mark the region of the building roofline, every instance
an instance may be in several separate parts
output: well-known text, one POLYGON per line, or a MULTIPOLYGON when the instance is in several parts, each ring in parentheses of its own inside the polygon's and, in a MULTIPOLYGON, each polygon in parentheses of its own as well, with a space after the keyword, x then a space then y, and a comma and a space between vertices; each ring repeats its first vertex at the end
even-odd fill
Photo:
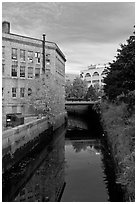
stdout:
MULTIPOLYGON (((10 35, 19 37, 26 38, 32 40, 34 40, 38 41, 42 43, 43 40, 41 39, 31 37, 27 36, 19 35, 20 34, 9 33, 5 33, 3 34, 10 35)), ((64 55, 58 46, 55 42, 47 41, 44 42, 47 43, 54 44, 57 48, 56 49, 58 53, 62 56, 65 61, 66 61, 65 55, 64 55)))

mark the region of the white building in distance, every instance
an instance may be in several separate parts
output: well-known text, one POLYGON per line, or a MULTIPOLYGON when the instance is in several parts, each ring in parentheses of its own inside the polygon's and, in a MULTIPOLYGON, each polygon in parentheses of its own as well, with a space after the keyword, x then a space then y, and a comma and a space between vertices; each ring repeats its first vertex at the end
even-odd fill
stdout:
POLYGON ((92 84, 93 88, 95 85, 99 85, 101 87, 105 86, 104 85, 103 81, 105 76, 106 76, 105 73, 105 69, 110 66, 107 64, 100 65, 102 64, 100 64, 94 65, 90 64, 92 65, 88 66, 86 70, 82 70, 80 73, 80 78, 87 81, 87 84, 89 88, 92 84))

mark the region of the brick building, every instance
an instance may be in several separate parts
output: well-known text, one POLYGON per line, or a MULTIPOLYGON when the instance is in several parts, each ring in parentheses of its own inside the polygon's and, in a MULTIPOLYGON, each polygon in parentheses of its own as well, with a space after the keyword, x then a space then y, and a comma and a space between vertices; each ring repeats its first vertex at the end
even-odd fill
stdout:
POLYGON ((64 55, 59 48, 56 43, 52 42, 45 41, 45 34, 42 40, 24 36, 14 34, 10 32, 10 23, 5 21, 2 24, 2 108, 3 118, 8 113, 21 113, 25 115, 33 113, 30 109, 26 99, 31 95, 31 93, 35 91, 34 86, 35 88, 35 81, 45 75, 45 80, 51 80, 52 78, 52 83, 54 83, 55 90, 59 90, 58 96, 62 102, 61 106, 62 110, 65 109, 64 105, 65 85, 64 87, 65 81, 65 64, 66 60, 64 55))
POLYGON ((105 64, 101 65, 99 64, 97 65, 93 65, 87 66, 89 67, 85 70, 82 70, 80 74, 80 76, 82 79, 87 81, 88 86, 89 88, 91 84, 94 88, 95 85, 100 85, 98 86, 103 87, 104 83, 103 82, 104 76, 105 78, 105 74, 104 70, 109 66, 105 64))

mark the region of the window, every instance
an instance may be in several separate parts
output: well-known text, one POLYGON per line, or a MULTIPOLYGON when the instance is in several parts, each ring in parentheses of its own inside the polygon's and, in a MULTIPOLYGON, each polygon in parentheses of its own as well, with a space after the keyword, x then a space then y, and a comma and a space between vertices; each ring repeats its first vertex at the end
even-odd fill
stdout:
POLYGON ((2 59, 6 58, 5 57, 5 46, 2 46, 2 59))
POLYGON ((4 95, 4 88, 2 86, 2 99, 4 95))
POLYGON ((25 50, 20 50, 20 59, 21 61, 25 61, 25 50))
POLYGON ((25 96, 25 88, 20 88, 20 96, 21 98, 25 96))
POLYGON ((46 63, 47 65, 50 64, 50 54, 46 54, 46 63))
POLYGON ((33 62, 33 51, 28 51, 28 60, 29 62, 33 62))
POLYGON ((4 75, 5 69, 5 64, 2 64, 2 75, 4 75))
POLYGON ((40 63, 40 52, 37 52, 35 53, 36 63, 40 63))
POLYGON ((40 76, 40 68, 36 68, 35 71, 35 78, 39 78, 40 76))
POLYGON ((92 80, 92 83, 99 83, 99 80, 92 80))
POLYGON ((25 77, 25 66, 20 66, 20 77, 25 77))
POLYGON ((80 78, 83 78, 83 73, 84 72, 80 73, 80 78))
POLYGON ((99 76, 99 73, 98 72, 94 72, 92 76, 99 76))
POLYGON ((104 81, 104 79, 101 79, 102 84, 104 81))
POLYGON ((13 87, 12 90, 12 97, 16 97, 17 95, 17 88, 13 87))
POLYGON ((33 78, 33 67, 28 67, 28 78, 33 78))
POLYGON ((17 72, 18 62, 17 61, 13 61, 12 64, 11 76, 16 77, 17 77, 17 72))
POLYGON ((91 77, 90 73, 86 73, 85 77, 91 77))
POLYGON ((28 88, 28 95, 29 97, 32 93, 32 89, 30 88, 28 88))
POLYGON ((17 49, 16 48, 12 48, 12 59, 17 60, 17 49))

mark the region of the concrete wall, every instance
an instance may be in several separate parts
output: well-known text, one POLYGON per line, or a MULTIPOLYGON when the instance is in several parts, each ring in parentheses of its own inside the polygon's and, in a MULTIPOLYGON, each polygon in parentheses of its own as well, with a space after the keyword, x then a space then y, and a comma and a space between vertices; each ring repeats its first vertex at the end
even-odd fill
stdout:
POLYGON ((2 137, 2 147, 3 167, 3 172, 10 168, 13 165, 23 157, 28 151, 29 150, 35 146, 36 142, 38 142, 41 136, 41 134, 45 132, 44 137, 46 137, 49 133, 51 134, 52 133, 58 128, 65 123, 66 117, 67 117, 67 113, 65 111, 64 113, 58 114, 55 118, 49 119, 46 118, 38 119, 29 123, 22 125, 16 127, 8 130, 4 131, 2 137))

